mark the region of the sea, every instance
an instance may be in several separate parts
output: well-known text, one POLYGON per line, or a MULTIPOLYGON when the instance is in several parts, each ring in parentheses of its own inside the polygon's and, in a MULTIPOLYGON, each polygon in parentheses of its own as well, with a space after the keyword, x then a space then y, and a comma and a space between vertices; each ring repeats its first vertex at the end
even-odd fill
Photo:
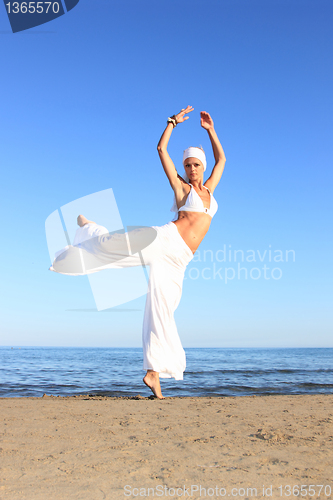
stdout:
MULTIPOLYGON (((261 395, 329 394, 333 394, 333 348, 186 348, 187 365, 183 380, 161 379, 162 395, 171 397, 236 396, 261 395)), ((0 397, 40 397, 45 394, 56 396, 92 395, 119 397, 151 396, 150 390, 142 383, 143 374, 142 348, 41 347, 0 347, 0 397)))

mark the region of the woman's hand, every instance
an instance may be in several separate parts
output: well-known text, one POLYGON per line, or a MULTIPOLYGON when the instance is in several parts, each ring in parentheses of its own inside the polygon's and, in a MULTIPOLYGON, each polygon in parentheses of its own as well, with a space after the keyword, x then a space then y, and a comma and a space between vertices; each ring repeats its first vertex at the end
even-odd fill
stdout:
POLYGON ((208 112, 203 111, 200 113, 201 119, 201 125, 204 129, 209 130, 215 129, 214 128, 214 122, 208 112))
POLYGON ((188 105, 186 109, 182 109, 178 114, 174 115, 175 120, 176 118, 177 123, 181 123, 187 120, 189 117, 184 115, 190 113, 194 109, 193 107, 188 105))

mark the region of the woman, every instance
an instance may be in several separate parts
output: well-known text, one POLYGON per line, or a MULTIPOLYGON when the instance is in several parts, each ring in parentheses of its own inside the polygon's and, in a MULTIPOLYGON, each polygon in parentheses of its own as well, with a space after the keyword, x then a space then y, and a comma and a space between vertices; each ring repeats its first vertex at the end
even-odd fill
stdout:
POLYGON ((143 380, 157 398, 163 399, 159 377, 182 379, 186 364, 185 353, 180 341, 174 318, 174 312, 180 301, 185 270, 208 230, 217 206, 213 193, 222 175, 225 163, 225 156, 215 131, 213 121, 208 112, 201 112, 201 126, 207 130, 212 145, 215 161, 215 165, 209 178, 203 184, 203 174, 206 169, 206 159, 202 148, 188 148, 183 154, 184 178, 179 175, 167 151, 167 146, 172 132, 175 127, 189 118, 187 114, 193 111, 193 107, 189 106, 169 119, 158 145, 158 151, 162 165, 174 192, 174 204, 171 210, 179 214, 174 221, 159 227, 142 228, 126 233, 109 234, 107 230, 82 216, 78 216, 78 228, 73 245, 59 252, 50 270, 65 274, 78 275, 91 273, 107 268, 120 268, 144 265, 150 265, 150 272, 142 335, 143 341, 144 368, 147 372, 143 380))

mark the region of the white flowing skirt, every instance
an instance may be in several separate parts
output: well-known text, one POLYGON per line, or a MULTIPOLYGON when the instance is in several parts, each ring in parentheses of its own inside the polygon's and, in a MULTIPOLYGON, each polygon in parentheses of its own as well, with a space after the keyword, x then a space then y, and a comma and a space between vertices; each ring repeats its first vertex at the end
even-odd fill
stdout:
POLYGON ((72 275, 78 275, 89 274, 109 268, 122 268, 145 265, 150 267, 148 289, 144 317, 142 334, 143 348, 143 370, 153 370, 159 373, 162 378, 174 378, 181 381, 186 367, 186 357, 178 333, 174 317, 174 313, 180 301, 185 270, 188 264, 193 258, 192 252, 179 233, 177 227, 172 221, 165 225, 141 228, 127 232, 108 233, 107 229, 96 224, 90 223, 77 230, 73 245, 58 253, 50 269, 55 272, 72 275))

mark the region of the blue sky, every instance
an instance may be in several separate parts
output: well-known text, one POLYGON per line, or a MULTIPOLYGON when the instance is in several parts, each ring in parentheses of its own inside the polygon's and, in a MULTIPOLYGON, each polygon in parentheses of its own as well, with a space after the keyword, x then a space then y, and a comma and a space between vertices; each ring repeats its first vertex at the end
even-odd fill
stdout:
POLYGON ((225 172, 214 194, 220 206, 208 233, 186 273, 182 300, 175 316, 183 346, 249 347, 253 346, 332 347, 332 165, 333 7, 330 1, 317 0, 139 1, 81 0, 73 10, 58 19, 25 32, 12 34, 4 6, 0 12, 1 68, 1 204, 2 208, 1 309, 1 345, 90 346, 140 346, 144 296, 122 306, 130 311, 109 310, 97 312, 87 277, 72 278, 47 271, 50 264, 44 226, 51 212, 83 196, 112 188, 124 225, 162 225, 171 220, 172 191, 159 162, 156 146, 168 117, 188 104, 195 106, 189 120, 175 129, 168 148, 180 173, 182 152, 188 146, 202 144, 208 156, 207 173, 214 163, 208 137, 199 124, 199 111, 210 111, 227 158, 225 172), (255 252, 255 262, 219 262, 223 248, 255 252), (284 262, 269 262, 269 250, 283 256, 284 262), (247 268, 248 279, 237 277, 237 264, 247 268), (295 258, 285 262, 286 250, 293 250, 295 258), (225 281, 226 266, 230 277, 235 270, 235 278, 225 281), (265 263, 269 270, 264 278, 262 269, 265 263))

